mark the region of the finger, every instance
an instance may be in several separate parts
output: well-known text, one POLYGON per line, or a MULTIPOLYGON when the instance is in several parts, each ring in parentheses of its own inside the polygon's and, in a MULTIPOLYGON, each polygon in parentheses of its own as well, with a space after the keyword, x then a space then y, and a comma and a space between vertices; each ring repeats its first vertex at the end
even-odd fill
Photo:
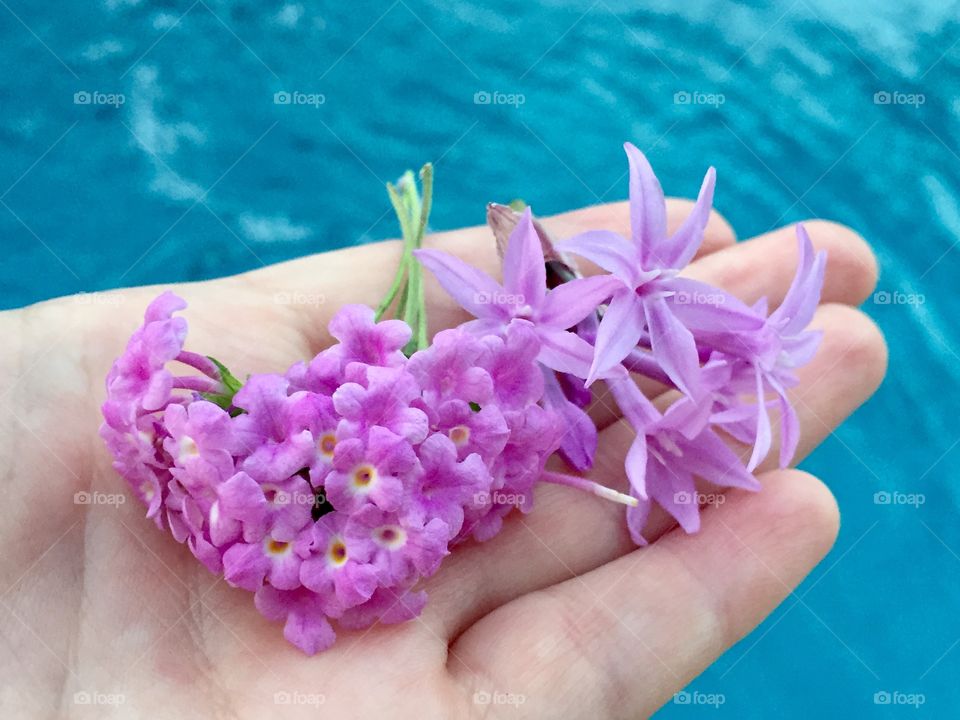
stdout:
MULTIPOLYGON (((690 266, 688 275, 726 289, 734 288, 738 298, 749 304, 764 296, 768 298, 771 307, 776 307, 782 300, 796 271, 798 255, 795 226, 786 226, 736 245, 723 253, 709 256, 690 266)), ((858 305, 872 293, 877 281, 878 269, 876 259, 870 247, 862 237, 850 228, 833 222, 815 220, 804 223, 816 250, 825 250, 827 254, 827 267, 821 301, 858 305)))
MULTIPOLYGON (((633 549, 624 520, 623 508, 565 487, 541 485, 537 489, 533 513, 508 517, 500 534, 485 543, 462 546, 446 560, 437 576, 427 583, 432 596, 424 617, 450 638, 494 608, 524 594, 595 568, 633 549)), ((841 304, 820 307, 811 327, 824 330, 823 342, 813 360, 797 372, 801 383, 790 393, 800 420, 801 437, 795 461, 801 460, 876 390, 885 372, 886 350, 882 336, 872 321, 859 311, 841 304)), ((629 487, 622 463, 635 433, 626 423, 615 423, 600 433, 596 464, 589 476, 597 482, 624 491, 629 487)), ((673 525, 673 519, 655 507, 644 536, 653 539, 673 525)), ((775 464, 779 449, 776 440, 764 468, 775 464)))
POLYGON ((760 494, 736 493, 725 506, 705 512, 703 529, 696 537, 674 530, 650 548, 635 551, 586 574, 520 598, 489 615, 469 629, 452 645, 450 667, 468 696, 485 692, 513 693, 524 698, 520 717, 647 717, 727 649, 759 624, 802 580, 831 547, 838 531, 838 510, 829 490, 816 478, 796 470, 770 472, 762 478, 766 489, 760 494))
MULTIPOLYGON (((684 274, 724 289, 749 304, 765 296, 773 309, 780 304, 796 272, 798 257, 795 226, 789 226, 751 239, 695 261, 684 274)), ((812 221, 805 224, 816 250, 825 250, 828 256, 821 303, 861 304, 874 291, 878 273, 876 259, 863 238, 847 227, 826 221, 812 221)), ((610 402, 595 401, 588 411, 597 426, 603 428, 621 417, 618 409, 610 402)), ((647 378, 638 378, 641 387, 649 397, 664 391, 664 386, 647 378)), ((598 382, 595 396, 603 396, 602 385, 598 382)))

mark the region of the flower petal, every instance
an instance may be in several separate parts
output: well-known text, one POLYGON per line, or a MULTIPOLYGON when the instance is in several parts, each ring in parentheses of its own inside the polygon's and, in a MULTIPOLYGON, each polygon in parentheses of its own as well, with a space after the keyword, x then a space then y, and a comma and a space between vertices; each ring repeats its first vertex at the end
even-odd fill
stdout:
POLYGON ((544 368, 544 406, 557 412, 562 419, 566 428, 560 442, 560 451, 563 456, 577 471, 584 472, 592 468, 598 440, 597 428, 588 414, 566 397, 555 373, 544 368))
POLYGON ((648 499, 638 498, 639 501, 637 507, 628 507, 626 511, 626 517, 628 529, 632 539, 635 544, 642 547, 648 545, 648 541, 643 537, 642 532, 648 519, 652 501, 648 499))
POLYGON ((689 396, 696 395, 700 388, 700 370, 699 357, 694 338, 691 332, 674 316, 663 297, 646 297, 643 302, 650 334, 653 353, 663 369, 680 390, 689 396))
POLYGON ((771 316, 770 320, 775 323, 784 323, 782 335, 790 335, 799 333, 809 324, 819 303, 824 277, 826 261, 826 251, 815 252, 809 236, 802 224, 798 224, 796 228, 799 251, 799 258, 797 272, 783 301, 771 316))
POLYGON ((223 556, 224 578, 232 587, 239 587, 254 592, 261 586, 269 568, 269 561, 264 557, 261 546, 257 544, 236 543, 229 548, 223 556))
POLYGON ((790 366, 795 368, 805 365, 812 360, 818 349, 823 336, 823 331, 818 330, 814 331, 804 332, 792 337, 783 339, 783 349, 789 357, 790 362, 790 366))
POLYGON ((738 455, 712 430, 705 430, 692 444, 685 447, 682 461, 686 470, 713 484, 728 487, 737 487, 753 491, 759 490, 761 486, 753 474, 747 471, 738 455))
POLYGON ((695 533, 700 529, 699 500, 692 474, 681 469, 676 472, 672 469, 656 461, 650 465, 648 481, 651 498, 676 520, 686 533, 695 533))
POLYGON ((570 280, 549 291, 544 299, 538 319, 538 323, 559 329, 569 329, 578 323, 591 313, 617 290, 624 288, 618 278, 608 275, 570 280))
POLYGON ((643 393, 629 375, 625 372, 620 376, 607 379, 607 384, 623 415, 637 433, 642 435, 655 423, 661 420, 662 416, 650 400, 643 393))
POLYGON ((678 277, 670 280, 668 288, 675 293, 668 300, 672 313, 691 331, 701 330, 710 334, 723 333, 739 333, 756 331, 763 327, 766 321, 765 315, 758 313, 734 296, 727 292, 708 284, 687 278, 678 277))
POLYGON ((715 170, 712 166, 705 175, 696 203, 680 228, 673 234, 660 252, 667 266, 674 269, 681 269, 687 266, 694 256, 702 243, 704 231, 708 221, 712 207, 716 175, 715 170))
POLYGON ((647 440, 646 435, 641 433, 636 436, 628 451, 625 462, 625 469, 633 494, 642 500, 647 498, 647 477, 648 465, 647 440))
POLYGON ((772 442, 772 436, 769 416, 766 406, 762 371, 758 366, 755 370, 756 380, 756 393, 757 415, 756 437, 753 450, 746 469, 752 472, 768 453, 772 442))
POLYGON ((537 358, 540 363, 549 368, 558 372, 570 373, 582 379, 586 378, 593 358, 594 350, 590 344, 572 332, 550 328, 538 327, 537 334, 541 342, 540 350, 537 358))
POLYGON ((664 268, 669 266, 662 263, 659 258, 666 235, 666 212, 663 192, 660 184, 646 157, 632 143, 625 143, 624 147, 628 156, 629 168, 629 198, 633 242, 637 249, 644 268, 664 268))
POLYGON ((524 211, 516 227, 509 237, 507 248, 503 260, 504 288, 508 294, 520 296, 519 305, 528 305, 532 307, 539 307, 543 300, 546 292, 546 272, 544 256, 540 238, 533 223, 531 210, 528 206, 524 211))
POLYGON ((800 426, 797 414, 785 394, 779 394, 779 401, 781 428, 780 468, 788 467, 793 458, 800 439, 800 426))
POLYGON ((611 273, 633 290, 641 283, 640 259, 637 249, 626 239, 614 232, 598 230, 585 232, 574 236, 557 244, 559 250, 580 256, 592 262, 611 273))
POLYGON ((286 640, 310 656, 327 649, 333 645, 336 635, 326 617, 318 610, 303 610, 297 608, 290 611, 285 622, 283 634, 286 640))
POLYGON ((503 304, 497 303, 497 299, 506 295, 504 289, 490 276, 449 254, 435 250, 420 249, 414 251, 416 258, 433 274, 444 289, 459 305, 478 318, 508 320, 510 315, 503 304))
POLYGON ((621 363, 624 359, 636 346, 645 329, 645 315, 640 297, 633 290, 624 290, 613 297, 600 323, 597 334, 594 357, 587 380, 588 384, 592 383, 598 376, 621 363))

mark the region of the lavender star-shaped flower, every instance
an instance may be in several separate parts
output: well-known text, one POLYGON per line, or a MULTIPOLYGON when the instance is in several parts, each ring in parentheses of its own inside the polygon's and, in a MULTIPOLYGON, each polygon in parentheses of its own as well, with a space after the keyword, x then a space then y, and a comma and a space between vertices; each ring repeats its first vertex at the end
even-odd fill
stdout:
MULTIPOLYGON (((668 238, 666 228, 666 207, 661 186, 644 155, 633 144, 625 143, 630 169, 630 192, 631 240, 610 231, 591 231, 580 234, 558 244, 558 249, 584 257, 610 272, 618 280, 618 286, 598 328, 595 346, 596 352, 587 377, 588 384, 621 363, 643 338, 648 335, 654 358, 671 381, 686 394, 695 394, 699 389, 700 362, 694 336, 671 310, 678 292, 686 299, 689 294, 686 281, 676 277, 693 257, 701 244, 711 209, 716 173, 711 167, 707 172, 694 208, 680 228, 668 238)), ((715 316, 715 323, 738 323, 739 314, 723 308, 723 302, 703 306, 703 312, 715 316)), ((746 323, 756 325, 756 320, 748 317, 746 323)))
POLYGON ((479 334, 500 334, 513 319, 527 320, 533 324, 541 344, 538 361, 551 369, 585 378, 593 356, 593 349, 589 343, 568 330, 589 315, 622 284, 611 275, 574 279, 548 291, 546 284, 546 271, 542 247, 528 207, 510 237, 503 261, 503 285, 487 274, 444 252, 424 249, 415 251, 416 256, 456 301, 478 319, 463 326, 479 334))

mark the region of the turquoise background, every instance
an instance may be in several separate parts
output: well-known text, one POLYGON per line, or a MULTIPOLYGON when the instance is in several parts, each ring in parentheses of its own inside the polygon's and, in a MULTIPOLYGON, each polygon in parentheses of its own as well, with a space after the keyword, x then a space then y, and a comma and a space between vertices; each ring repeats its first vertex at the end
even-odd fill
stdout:
POLYGON ((916 303, 868 301, 865 310, 883 326, 891 347, 891 379, 804 464, 830 481, 844 515, 835 551, 770 619, 689 686, 690 693, 723 694, 720 709, 671 702, 660 714, 666 718, 697 712, 719 717, 955 716, 960 705, 960 530, 954 469, 960 454, 955 405, 960 269, 958 188, 960 29, 957 4, 915 0, 863 3, 802 0, 750 7, 727 2, 646 3, 477 1, 292 3, 203 0, 64 2, 3 1, 0 20, 0 307, 14 307, 67 293, 218 276, 309 253, 395 235, 383 183, 427 159, 436 162, 438 188, 432 225, 444 229, 483 222, 484 201, 524 197, 541 215, 626 197, 622 142, 629 138, 649 154, 669 194, 693 195, 708 163, 719 169, 718 207, 745 238, 785 223, 821 216, 846 223, 871 240, 883 264, 879 300, 913 294, 916 303), (877 492, 922 493, 922 506, 875 504, 877 492), (923 694, 920 710, 875 701, 882 692, 923 694), (315 105, 274 104, 277 91, 324 95, 315 105), (523 95, 523 104, 476 104, 476 92, 523 95), (76 104, 73 95, 85 92, 92 102, 76 104), (123 105, 102 104, 123 93, 123 105))

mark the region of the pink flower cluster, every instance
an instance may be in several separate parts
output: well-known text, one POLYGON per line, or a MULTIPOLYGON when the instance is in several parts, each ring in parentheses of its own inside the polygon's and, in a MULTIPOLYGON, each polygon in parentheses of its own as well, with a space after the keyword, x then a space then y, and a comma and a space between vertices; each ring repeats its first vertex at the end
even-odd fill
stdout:
POLYGON ((412 334, 405 322, 392 320, 376 323, 371 308, 344 306, 329 325, 338 343, 284 373, 252 375, 242 386, 217 362, 183 350, 187 323, 173 314, 186 303, 167 292, 150 304, 144 321, 109 374, 102 435, 115 458, 115 466, 148 507, 148 517, 186 545, 212 573, 222 573, 229 584, 254 592, 257 608, 269 619, 285 621, 285 637, 309 654, 328 647, 336 638, 329 619, 348 629, 400 621, 417 616, 426 599, 415 583, 434 573, 452 545, 470 536, 481 541, 497 534, 504 515, 516 506, 527 511, 532 501, 532 488, 559 442, 563 425, 558 415, 540 405, 545 383, 536 363, 540 345, 530 323, 517 319, 500 335, 474 336, 459 328, 439 333, 430 347, 407 358, 401 350, 412 334), (173 374, 177 364, 186 374, 173 374))
POLYGON ((753 473, 775 445, 770 409, 779 414, 779 465, 789 464, 799 443, 801 427, 787 394, 818 347, 821 334, 807 329, 819 302, 826 260, 798 225, 799 265, 780 306, 770 312, 764 299, 748 306, 728 292, 682 275, 700 246, 712 205, 714 172, 709 170, 691 215, 669 235, 663 192, 645 157, 629 143, 631 237, 597 229, 553 245, 527 209, 522 216, 495 207, 490 221, 503 254, 502 282, 450 255, 419 248, 410 218, 401 217, 406 243, 400 276, 383 306, 389 306, 407 272, 408 320, 418 329, 411 349, 411 326, 399 320, 379 321, 370 307, 344 306, 328 325, 336 344, 284 373, 253 375, 242 383, 216 360, 184 350, 186 322, 173 314, 186 304, 169 292, 156 299, 108 376, 102 433, 119 471, 148 508, 147 515, 229 584, 255 593, 255 605, 268 619, 285 621, 285 637, 309 654, 334 642, 334 626, 357 628, 415 618, 427 600, 418 582, 434 573, 453 545, 468 538, 483 541, 497 534, 508 511, 532 509, 534 485, 540 481, 566 484, 627 505, 628 531, 639 546, 650 509, 659 504, 689 533, 699 528, 698 479, 718 487, 760 488, 753 473), (587 411, 600 378, 636 436, 623 462, 629 496, 580 477, 545 470, 546 460, 556 452, 581 473, 592 469, 599 432, 587 411), (475 320, 427 339, 419 261, 475 320), (589 260, 607 272, 584 278, 561 251, 589 260), (637 375, 660 382, 664 392, 656 404, 639 391, 637 375))

